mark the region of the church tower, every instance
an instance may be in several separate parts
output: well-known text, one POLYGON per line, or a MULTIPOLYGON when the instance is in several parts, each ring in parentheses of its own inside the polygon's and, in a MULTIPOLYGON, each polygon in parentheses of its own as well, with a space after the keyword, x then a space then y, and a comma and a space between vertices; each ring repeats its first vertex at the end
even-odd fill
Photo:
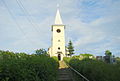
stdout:
POLYGON ((65 51, 65 33, 64 35, 65 29, 65 25, 63 25, 61 17, 59 10, 58 8, 57 11, 55 19, 55 23, 56 24, 52 25, 52 45, 50 49, 49 47, 49 53, 51 57, 54 56, 58 57, 58 60, 63 60, 63 56, 64 58, 66 56, 65 51))

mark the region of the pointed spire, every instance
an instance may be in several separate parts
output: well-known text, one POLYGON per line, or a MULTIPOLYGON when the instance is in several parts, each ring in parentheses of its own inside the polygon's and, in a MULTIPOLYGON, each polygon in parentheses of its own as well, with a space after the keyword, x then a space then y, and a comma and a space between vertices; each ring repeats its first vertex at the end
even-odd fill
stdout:
MULTIPOLYGON (((55 20, 55 24, 63 24, 62 21, 59 9, 58 7, 55 20)), ((56 6, 59 7, 59 4, 56 6)))

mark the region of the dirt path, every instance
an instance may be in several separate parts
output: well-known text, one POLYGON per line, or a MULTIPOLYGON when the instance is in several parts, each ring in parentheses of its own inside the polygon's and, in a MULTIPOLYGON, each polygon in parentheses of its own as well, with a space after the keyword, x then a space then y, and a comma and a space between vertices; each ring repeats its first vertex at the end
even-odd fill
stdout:
POLYGON ((69 68, 68 67, 64 62, 65 61, 59 61, 59 69, 65 68, 69 68))

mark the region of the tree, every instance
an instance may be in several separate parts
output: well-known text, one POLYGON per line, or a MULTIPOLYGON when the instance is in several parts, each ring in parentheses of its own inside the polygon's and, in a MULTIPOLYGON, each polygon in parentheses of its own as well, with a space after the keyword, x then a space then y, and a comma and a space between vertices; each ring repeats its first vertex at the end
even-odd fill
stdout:
POLYGON ((105 54, 107 56, 103 57, 105 58, 105 62, 107 63, 111 63, 111 61, 112 51, 111 53, 108 49, 107 51, 106 49, 105 54))
POLYGON ((38 49, 35 51, 37 55, 46 54, 47 54, 47 51, 44 49, 38 49))
POLYGON ((71 39, 68 44, 68 48, 67 46, 68 52, 68 56, 70 56, 74 54, 74 50, 73 43, 72 44, 71 39))
POLYGON ((113 53, 108 50, 106 50, 105 53, 106 56, 111 56, 112 54, 113 53))

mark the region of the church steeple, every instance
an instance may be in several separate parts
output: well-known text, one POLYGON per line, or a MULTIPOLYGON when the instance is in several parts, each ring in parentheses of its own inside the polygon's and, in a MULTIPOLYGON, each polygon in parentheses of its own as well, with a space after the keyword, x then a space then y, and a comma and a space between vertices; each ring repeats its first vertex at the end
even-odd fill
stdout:
POLYGON ((59 9, 58 7, 55 20, 55 24, 63 24, 62 21, 59 9))
MULTIPOLYGON (((63 25, 61 17, 59 10, 59 9, 58 7, 57 11, 54 25, 52 25, 52 35, 53 33, 52 38, 52 44, 50 49, 49 47, 49 51, 50 57, 54 56, 58 57, 58 60, 63 60, 63 56, 64 58, 66 56, 65 43, 65 34, 64 36, 65 29, 65 25, 63 25)), ((59 5, 58 6, 59 8, 59 5)))

